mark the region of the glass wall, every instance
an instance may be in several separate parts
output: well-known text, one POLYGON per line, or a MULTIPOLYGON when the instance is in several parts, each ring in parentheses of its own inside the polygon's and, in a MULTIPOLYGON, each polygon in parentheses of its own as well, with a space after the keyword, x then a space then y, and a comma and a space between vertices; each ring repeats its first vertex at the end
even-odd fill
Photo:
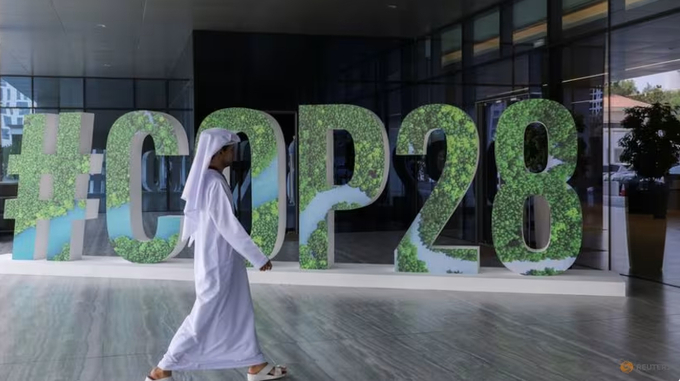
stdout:
MULTIPOLYGON (((627 206, 630 201, 625 189, 632 175, 629 165, 623 162, 620 140, 629 132, 623 122, 628 108, 663 102, 680 107, 680 90, 680 55, 673 27, 680 19, 680 2, 658 0, 515 0, 498 2, 498 6, 464 18, 387 53, 376 54, 373 59, 345 65, 343 83, 330 82, 332 97, 323 101, 361 105, 375 111, 383 120, 387 128, 393 156, 387 190, 375 204, 361 210, 336 213, 336 254, 341 262, 393 263, 394 248, 430 196, 441 174, 446 148, 439 133, 431 135, 426 156, 398 157, 393 152, 403 117, 420 105, 438 103, 455 105, 469 114, 477 125, 482 145, 478 173, 464 198, 439 236, 437 243, 482 245, 482 266, 501 266, 495 255, 491 225, 491 210, 499 187, 503 184, 495 165, 495 134, 500 116, 514 103, 530 98, 544 98, 559 102, 570 111, 576 123, 579 151, 576 170, 569 183, 578 195, 583 213, 583 243, 576 267, 629 272, 630 220, 627 206)), ((529 247, 540 248, 548 242, 551 233, 545 229, 550 207, 540 196, 526 201, 524 239, 529 247)), ((666 181, 670 190, 666 236, 665 275, 655 277, 672 281, 673 266, 680 266, 680 260, 674 254, 675 208, 680 204, 679 171, 674 167, 666 181)), ((531 127, 525 143, 525 159, 539 171, 545 168, 547 138, 543 129, 531 127)), ((344 148, 350 139, 341 134, 336 137, 344 148)), ((338 165, 336 177, 345 172, 346 168, 338 165)))
MULTIPOLYGON (((465 111, 476 122, 481 144, 478 170, 458 207, 450 209, 451 216, 438 236, 436 244, 481 245, 481 266, 502 266, 496 256, 493 243, 491 213, 496 194, 501 183, 495 164, 495 134, 500 116, 512 103, 531 98, 549 98, 564 104, 579 122, 580 159, 579 170, 570 183, 577 192, 587 221, 586 240, 579 265, 608 269, 608 249, 603 247, 604 237, 602 178, 595 163, 602 158, 601 130, 606 38, 579 40, 561 35, 563 30, 571 30, 575 36, 587 35, 599 18, 584 19, 560 28, 551 28, 554 21, 593 5, 587 2, 571 3, 554 11, 546 0, 499 1, 498 6, 453 22, 429 34, 406 40, 307 36, 253 35, 199 33, 194 37, 195 55, 195 74, 197 108, 206 108, 199 118, 218 108, 244 106, 269 111, 279 120, 285 111, 295 114, 300 104, 352 104, 370 109, 383 120, 390 143, 391 165, 386 189, 376 202, 366 208, 335 213, 335 249, 337 262, 394 264, 394 251, 421 210, 430 198, 443 173, 447 151, 444 134, 439 131, 430 135, 426 156, 396 156, 396 142, 404 118, 419 106, 438 103, 454 105, 465 111), (296 56, 277 55, 275 46, 322 46, 322 50, 308 56, 304 50, 296 56), (249 90, 226 95, 218 85, 249 90), (231 66, 255 68, 233 77, 231 66), (215 57, 214 50, 230 51, 229 58, 215 57), (219 96, 219 103, 204 105, 219 96), (272 96, 272 88, 276 88, 278 96, 272 96), (264 58, 277 58, 270 63, 264 58)), ((544 247, 550 232, 544 228, 550 207, 539 198, 527 200, 525 211, 525 241, 534 248, 544 247)), ((334 178, 337 185, 345 184, 354 172, 352 136, 339 132, 334 134, 334 178)), ((545 166, 547 139, 540 129, 528 143, 527 161, 545 166)), ((296 237, 290 233, 286 248, 276 260, 298 261, 296 237)), ((250 228, 247 190, 236 194, 242 223, 250 228)))
POLYGON ((440 41, 442 61, 442 65, 446 66, 462 62, 462 25, 456 25, 441 32, 440 37, 440 41))
POLYGON ((672 1, 646 1, 612 1, 612 23, 620 27, 611 32, 610 67, 611 82, 607 88, 604 149, 607 154, 604 160, 607 170, 604 175, 609 178, 609 210, 613 268, 619 272, 680 286, 680 276, 676 275, 680 267, 680 185, 680 169, 676 156, 670 159, 675 163, 665 175, 654 179, 644 162, 654 161, 652 168, 664 168, 659 164, 671 151, 648 150, 643 152, 643 147, 661 147, 663 140, 651 142, 638 132, 645 128, 653 129, 658 137, 671 136, 680 127, 673 127, 673 121, 677 121, 677 108, 680 104, 680 39, 675 31, 680 20, 680 3, 672 1), (636 116, 640 110, 655 110, 642 120, 636 116), (656 104, 670 106, 668 113, 656 104))
MULTIPOLYGON (((393 263, 394 249, 432 193, 442 172, 446 148, 441 134, 431 134, 426 156, 395 156, 396 140, 403 118, 420 105, 438 103, 455 105, 469 114, 477 125, 482 145, 478 173, 464 198, 438 237, 437 243, 481 245, 482 266, 501 266, 494 249, 491 225, 491 212, 498 189, 503 184, 495 165, 495 134, 500 116, 513 104, 526 99, 545 98, 559 102, 570 111, 576 123, 579 149, 577 168, 569 183, 578 195, 583 213, 583 242, 576 268, 619 269, 620 242, 618 224, 622 219, 612 211, 620 201, 610 182, 610 172, 619 165, 621 149, 611 145, 618 125, 611 115, 613 108, 621 105, 608 94, 609 79, 622 80, 638 67, 668 71, 672 64, 661 62, 661 45, 672 52, 673 32, 658 29, 658 22, 646 21, 647 35, 657 35, 656 41, 644 51, 634 52, 629 45, 646 34, 629 31, 624 39, 616 28, 632 28, 635 22, 672 9, 671 2, 658 1, 602 0, 517 0, 499 2, 498 6, 460 20, 392 50, 373 53, 372 58, 353 59, 351 54, 346 54, 340 78, 328 78, 329 90, 325 99, 313 98, 311 102, 348 103, 369 108, 381 117, 387 127, 393 158, 387 189, 374 205, 359 210, 336 213, 336 253, 338 262, 393 263), (626 69, 618 70, 615 57, 621 49, 627 53, 626 69)), ((526 201, 524 239, 530 247, 541 248, 549 241, 550 231, 546 229, 550 207, 541 196, 526 201)), ((539 171, 547 165, 545 130, 538 128, 529 133, 525 145, 525 159, 539 171)), ((341 184, 352 175, 350 136, 336 133, 336 183, 341 184)))
POLYGON ((482 62, 498 57, 500 48, 500 12, 497 8, 487 13, 476 17, 473 21, 473 54, 475 63, 482 62))
POLYGON ((545 39, 547 36, 547 2, 543 0, 521 0, 514 3, 512 12, 513 20, 513 42, 516 46, 515 49, 520 50, 532 49, 545 44, 545 39))
MULTIPOLYGON (((605 71, 607 55, 607 1, 564 1, 561 8, 550 14, 547 0, 518 0, 502 2, 497 7, 458 21, 418 40, 360 63, 346 65, 344 81, 327 101, 360 105, 375 111, 385 122, 391 146, 393 163, 387 189, 376 203, 360 210, 336 213, 336 261, 346 262, 394 263, 394 250, 436 186, 445 163, 446 147, 442 133, 431 134, 426 156, 395 156, 396 140, 403 118, 420 105, 438 103, 455 105, 465 111, 476 122, 481 144, 478 171, 465 196, 438 237, 436 244, 481 245, 481 266, 502 266, 494 251, 491 213, 497 191, 503 183, 495 164, 495 134, 500 116, 513 104, 526 99, 545 98, 561 102, 572 114, 577 124, 579 149, 578 168, 569 183, 578 194, 584 216, 584 239, 577 267, 609 269, 609 242, 603 192, 604 182, 602 174, 605 71), (595 38, 590 32, 603 28, 595 38), (550 29, 555 22, 562 27, 550 29)), ((546 228, 550 207, 542 197, 532 197, 525 204, 525 242, 532 248, 545 247, 551 232, 546 228)), ((547 165, 545 130, 539 128, 527 138, 525 157, 539 171, 547 165)), ((337 145, 346 146, 347 137, 336 135, 336 163, 348 158, 352 150, 339 150, 337 145)), ((345 172, 345 167, 336 166, 336 177, 345 172)))
POLYGON ((609 242, 606 228, 607 222, 603 211, 605 203, 603 196, 604 182, 602 174, 603 147, 602 143, 604 110, 604 89, 606 78, 604 71, 606 59, 606 34, 599 34, 593 37, 574 40, 562 49, 562 102, 571 112, 577 127, 579 152, 576 171, 569 182, 579 195, 583 212, 583 237, 582 250, 578 263, 585 266, 603 269, 609 269, 609 242))
POLYGON ((562 19, 561 17, 562 29, 565 36, 574 36, 588 32, 602 30, 606 29, 608 22, 609 1, 605 0, 562 0, 562 19))
MULTIPOLYGON (((480 140, 479 168, 467 191, 438 236, 436 243, 481 246, 481 266, 502 266, 495 251, 491 215, 499 188, 505 184, 496 167, 496 133, 501 115, 512 105, 527 99, 541 98, 559 102, 570 112, 576 124, 578 151, 576 170, 568 182, 576 193, 583 213, 583 236, 576 268, 610 269, 629 274, 630 223, 626 185, 632 175, 619 141, 629 132, 623 122, 627 108, 650 105, 660 100, 679 106, 680 76, 680 55, 673 27, 680 19, 679 2, 658 0, 506 0, 413 39, 395 41, 365 38, 350 40, 321 37, 314 40, 315 46, 324 46, 323 52, 306 58, 276 56, 277 65, 264 63, 265 50, 260 50, 261 57, 251 56, 251 50, 280 38, 291 44, 306 46, 312 41, 306 36, 267 37, 267 43, 231 53, 241 65, 259 68, 238 78, 219 78, 218 83, 250 88, 238 98, 224 100, 222 107, 245 104, 254 108, 285 111, 295 115, 299 104, 352 104, 370 109, 383 120, 390 143, 391 163, 387 187, 375 203, 365 208, 335 213, 335 250, 337 262, 394 263, 394 251, 441 179, 447 153, 444 134, 432 133, 424 156, 396 156, 396 141, 404 118, 419 106, 437 103, 454 105, 466 112, 476 124, 480 140), (285 101, 268 97, 264 102, 249 95, 256 90, 268 95, 271 86, 287 89, 285 101), (272 78, 284 67, 289 71, 274 81, 261 77, 272 78), (309 62, 319 63, 319 67, 309 67, 309 62)), ((524 243, 537 250, 551 242, 550 205, 539 194, 525 201, 523 227, 524 243)), ((524 145, 525 163, 530 171, 539 172, 551 165, 545 128, 533 124, 527 128, 524 145)), ((353 141, 347 133, 334 133, 334 183, 343 185, 353 176, 353 141)), ((680 203, 675 167, 666 181, 670 190, 667 225, 666 253, 674 253, 675 209, 680 203)), ((279 260, 298 261, 296 236, 291 234, 279 260)), ((210 36, 205 55, 211 57, 219 40, 234 42, 243 36, 210 36)), ((669 275, 678 261, 673 254, 665 256, 669 275)), ((252 35, 252 40, 224 46, 246 46, 261 37, 252 35)), ((197 90, 197 98, 218 93, 197 90)), ((247 210, 239 217, 249 226, 247 210)), ((642 222, 641 232, 655 230, 642 222)), ((226 60, 220 67, 230 67, 235 61, 226 60)), ((298 228, 289 219, 289 232, 298 228)), ((211 68, 195 71, 215 73, 211 68)), ((216 82, 214 76, 201 81, 216 82)), ((288 194, 291 204, 297 198, 288 194)))

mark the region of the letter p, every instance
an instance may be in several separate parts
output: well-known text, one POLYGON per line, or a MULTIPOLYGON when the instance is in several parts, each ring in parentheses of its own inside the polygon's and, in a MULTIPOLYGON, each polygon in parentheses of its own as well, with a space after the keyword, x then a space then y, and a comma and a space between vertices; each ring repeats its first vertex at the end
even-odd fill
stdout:
POLYGON ((389 143, 386 131, 382 122, 374 113, 361 107, 348 105, 316 105, 300 107, 299 174, 299 200, 300 265, 302 269, 328 269, 334 264, 334 212, 361 208, 374 203, 386 187, 389 170, 389 143), (333 130, 345 130, 352 136, 355 150, 354 171, 352 178, 347 184, 339 186, 334 184, 333 130))

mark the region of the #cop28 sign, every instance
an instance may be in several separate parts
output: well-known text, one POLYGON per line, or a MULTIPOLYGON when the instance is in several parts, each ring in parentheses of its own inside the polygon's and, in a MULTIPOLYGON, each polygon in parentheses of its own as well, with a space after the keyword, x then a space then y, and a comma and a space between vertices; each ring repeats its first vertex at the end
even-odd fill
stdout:
MULTIPOLYGON (((518 273, 529 275, 557 274, 567 270, 579 254, 582 238, 582 213, 577 193, 566 183, 575 172, 577 156, 577 133, 572 115, 561 105, 550 100, 533 99, 514 104, 503 113, 497 128, 497 168, 503 183, 494 201, 492 219, 493 240, 497 254, 506 267, 518 273), (523 238, 523 213, 525 200, 532 196, 543 196, 550 205, 550 238, 547 246, 539 250, 528 247, 523 238), (548 134, 548 166, 542 173, 532 173, 524 166, 524 132, 531 123, 542 123, 548 134)), ((39 114, 26 116, 21 155, 10 155, 8 173, 19 176, 18 198, 6 202, 5 218, 15 220, 13 260, 45 259, 55 261, 77 260, 82 257, 85 220, 97 218, 98 200, 87 199, 87 185, 91 174, 101 174, 103 155, 91 154, 94 115, 82 113, 67 113, 59 115, 39 114)), ((350 105, 300 106, 299 143, 299 236, 300 267, 304 269, 328 269, 334 264, 334 213, 368 206, 380 196, 386 186, 390 163, 388 136, 382 122, 372 111, 350 105), (346 130, 353 138, 356 158, 353 177, 347 184, 339 186, 333 184, 333 130, 346 130)), ((435 240, 469 189, 477 170, 480 148, 476 126, 467 114, 454 106, 436 104, 421 107, 411 112, 404 120, 397 139, 397 155, 425 155, 429 135, 438 129, 446 135, 446 163, 441 177, 429 198, 394 251, 396 271, 441 274, 463 273, 472 274, 479 272, 479 246, 436 246, 435 240)), ((157 156, 190 155, 186 131, 174 117, 159 112, 137 111, 122 116, 112 126, 107 142, 106 204, 108 233, 115 252, 126 260, 137 263, 157 263, 176 256, 187 244, 179 240, 182 216, 160 216, 155 237, 147 237, 142 224, 141 161, 143 140, 149 135, 154 140, 157 156)), ((281 249, 285 231, 285 145, 280 126, 270 115, 257 110, 233 108, 214 112, 202 122, 198 134, 209 128, 222 128, 248 135, 252 154, 252 239, 272 259, 281 249)))

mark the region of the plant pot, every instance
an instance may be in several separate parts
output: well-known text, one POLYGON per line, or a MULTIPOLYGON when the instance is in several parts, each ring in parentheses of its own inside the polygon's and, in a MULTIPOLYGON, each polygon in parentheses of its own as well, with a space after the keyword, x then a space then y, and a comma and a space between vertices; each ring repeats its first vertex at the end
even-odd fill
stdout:
POLYGON ((666 219, 655 218, 651 215, 630 214, 627 214, 628 230, 629 261, 630 273, 634 275, 652 276, 655 277, 661 274, 663 268, 665 247, 666 225, 666 219))
POLYGON ((630 274, 651 277, 658 277, 662 272, 664 259, 667 219, 668 189, 665 185, 656 184, 649 186, 632 187, 628 192, 627 213, 627 220, 630 274))

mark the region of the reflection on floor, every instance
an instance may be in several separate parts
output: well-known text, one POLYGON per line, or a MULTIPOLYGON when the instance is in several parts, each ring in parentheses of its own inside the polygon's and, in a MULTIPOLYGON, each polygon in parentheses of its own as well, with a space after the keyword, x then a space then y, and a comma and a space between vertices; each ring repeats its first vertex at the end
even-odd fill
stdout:
MULTIPOLYGON (((667 220, 666 243, 664 261, 663 274, 659 277, 652 277, 653 280, 680 287, 680 213, 676 211, 668 214, 667 220)), ((629 264, 627 242, 627 232, 624 226, 612 231, 612 269, 622 274, 629 274, 629 264)), ((620 223, 625 217, 625 211, 621 208, 613 209, 612 224, 615 219, 620 223)))
MULTIPOLYGON (((258 334, 265 354, 274 361, 289 364, 293 381, 481 380, 570 381, 595 380, 677 380, 680 370, 680 290, 648 282, 630 279, 630 298, 555 296, 402 291, 398 290, 344 289, 253 285, 258 334), (640 368, 627 375, 620 370, 621 361, 629 361, 640 368)), ((147 372, 162 356, 174 332, 191 308, 194 298, 193 285, 189 283, 97 279, 0 276, 0 338, 0 381, 45 381, 142 380, 147 372)), ((245 379, 244 370, 177 373, 177 380, 225 381, 245 379)))

